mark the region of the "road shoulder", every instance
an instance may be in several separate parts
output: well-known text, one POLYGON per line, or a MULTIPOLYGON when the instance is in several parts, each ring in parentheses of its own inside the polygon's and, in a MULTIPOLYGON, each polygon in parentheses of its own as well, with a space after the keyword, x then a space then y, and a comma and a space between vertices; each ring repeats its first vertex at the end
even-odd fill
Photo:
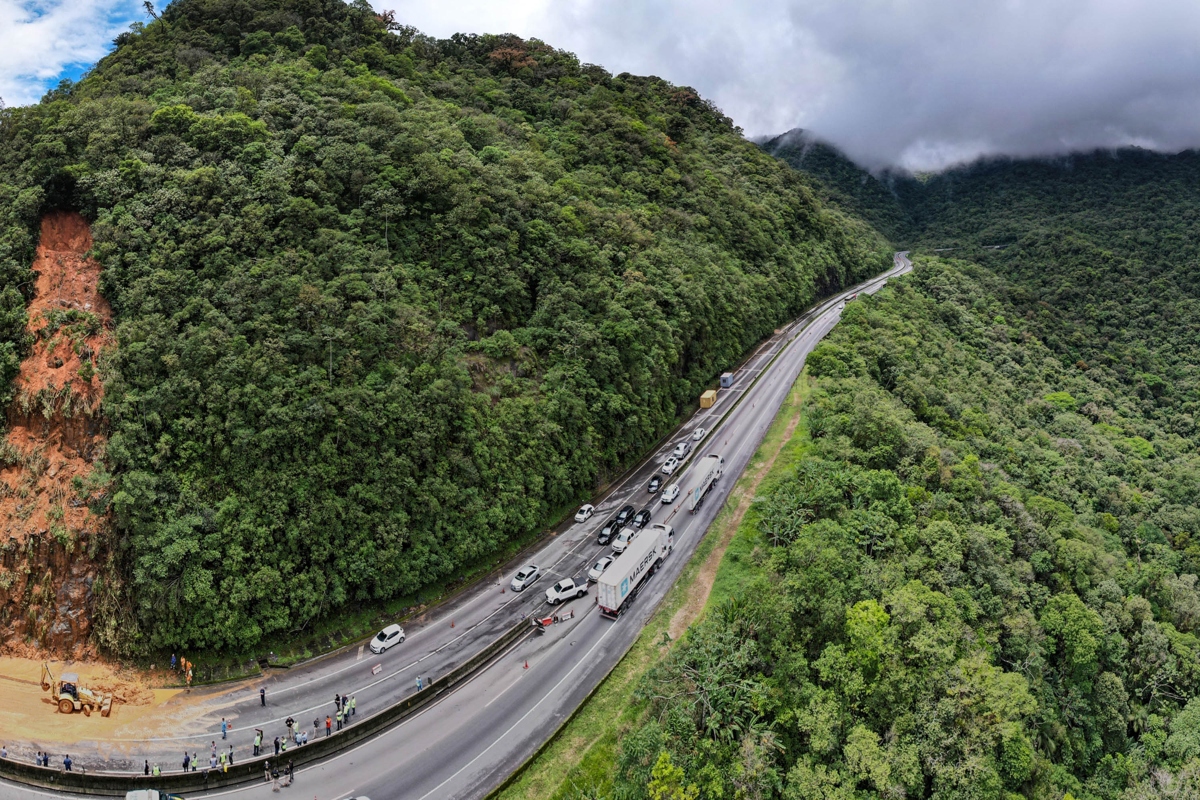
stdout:
POLYGON ((611 771, 616 762, 618 743, 623 733, 637 725, 646 708, 634 700, 633 693, 643 675, 666 656, 675 640, 712 605, 731 595, 734 589, 759 570, 755 553, 761 540, 754 500, 800 459, 809 441, 802 411, 811 387, 806 372, 801 374, 716 519, 681 574, 630 650, 554 739, 493 796, 498 800, 529 800, 566 797, 582 789, 598 796, 611 787, 611 771))

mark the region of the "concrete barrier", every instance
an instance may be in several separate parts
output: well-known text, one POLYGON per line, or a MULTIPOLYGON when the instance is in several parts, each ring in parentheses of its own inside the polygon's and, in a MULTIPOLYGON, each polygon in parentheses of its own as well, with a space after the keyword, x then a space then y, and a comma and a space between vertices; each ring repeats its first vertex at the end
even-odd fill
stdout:
POLYGON ((523 618, 477 654, 422 690, 327 737, 321 737, 302 746, 292 748, 279 758, 271 755, 238 763, 227 770, 203 770, 165 774, 156 777, 137 774, 71 772, 0 758, 0 777, 28 785, 78 794, 122 797, 130 790, 152 788, 184 794, 265 780, 265 761, 284 766, 290 759, 296 768, 315 762, 344 750, 386 730, 453 690, 456 686, 468 680, 484 666, 532 631, 529 621, 523 618))

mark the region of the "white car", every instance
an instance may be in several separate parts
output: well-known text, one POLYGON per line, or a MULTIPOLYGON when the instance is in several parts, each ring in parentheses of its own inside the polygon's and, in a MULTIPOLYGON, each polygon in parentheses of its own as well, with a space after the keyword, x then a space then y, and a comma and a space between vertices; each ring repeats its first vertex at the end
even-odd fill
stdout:
POLYGON ((386 627, 373 638, 370 643, 370 649, 372 653, 381 654, 394 645, 402 643, 405 639, 405 635, 401 626, 394 624, 386 627))
POLYGON ((512 580, 510 587, 515 592, 520 592, 536 581, 540 576, 541 572, 539 567, 535 565, 527 565, 518 572, 512 580))
POLYGON ((574 579, 568 578, 560 581, 546 591, 547 602, 553 605, 568 600, 585 596, 588 592, 588 588, 586 582, 582 584, 576 584, 574 579))
POLYGON ((613 556, 603 556, 595 563, 588 573, 588 580, 593 582, 598 580, 603 573, 615 560, 613 556))
POLYGON ((587 521, 594 513, 594 507, 589 504, 584 504, 579 510, 574 517, 574 521, 577 523, 582 523, 587 521))
POLYGON ((705 436, 707 432, 706 428, 701 427, 695 430, 692 436, 692 441, 699 441, 705 436))
POLYGON ((623 553, 630 543, 637 536, 637 530, 633 528, 627 527, 622 529, 612 543, 613 553, 618 554, 623 553))
POLYGON ((664 461, 661 471, 665 474, 672 474, 679 464, 679 458, 672 456, 664 461))
POLYGON ((669 504, 674 502, 678 497, 680 493, 679 485, 676 483, 669 486, 664 490, 661 496, 661 502, 664 504, 669 504))
POLYGON ((690 441, 685 441, 678 443, 671 454, 677 458, 683 458, 687 454, 691 447, 690 441))

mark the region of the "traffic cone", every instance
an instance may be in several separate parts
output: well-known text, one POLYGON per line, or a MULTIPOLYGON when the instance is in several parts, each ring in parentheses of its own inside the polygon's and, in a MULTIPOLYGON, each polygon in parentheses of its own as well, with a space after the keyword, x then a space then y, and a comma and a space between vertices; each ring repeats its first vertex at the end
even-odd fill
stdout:
POLYGON ((529 667, 528 660, 525 660, 524 665, 524 669, 528 669, 529 667))
POLYGON ((454 628, 455 626, 455 622, 452 618, 451 627, 454 628))

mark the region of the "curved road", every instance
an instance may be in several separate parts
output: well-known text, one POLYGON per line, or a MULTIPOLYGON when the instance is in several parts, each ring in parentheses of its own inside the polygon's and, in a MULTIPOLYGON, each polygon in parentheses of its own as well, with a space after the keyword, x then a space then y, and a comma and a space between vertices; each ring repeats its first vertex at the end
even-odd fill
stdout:
MULTIPOLYGON (((617 622, 600 618, 592 595, 564 605, 575 612, 575 619, 549 627, 544 634, 527 636, 466 684, 399 725, 332 758, 297 771, 296 790, 326 800, 364 794, 374 799, 478 798, 486 794, 536 751, 624 655, 685 564, 751 457, 804 365, 804 358, 837 322, 846 297, 861 292, 874 293, 890 278, 912 269, 906 253, 896 254, 894 269, 822 303, 770 339, 737 371, 733 388, 722 390, 714 408, 700 410, 650 457, 598 502, 595 516, 586 523, 567 525, 538 552, 433 611, 429 618, 406 625, 407 641, 378 657, 359 647, 239 687, 196 690, 204 717, 174 736, 83 742, 70 748, 75 762, 94 769, 135 771, 144 758, 178 772, 185 748, 207 760, 210 741, 234 745, 240 761, 249 758, 254 727, 265 729, 267 741, 286 732, 282 720, 292 715, 312 733, 313 719, 332 715, 334 693, 355 694, 360 716, 376 712, 415 691, 418 674, 427 683, 475 654, 521 618, 546 609, 544 590, 560 577, 578 577, 609 548, 596 545, 595 532, 624 504, 653 509, 653 522, 668 522, 675 527, 675 551, 617 622), (693 448, 690 457, 715 451, 724 457, 726 473, 694 516, 678 503, 665 507, 644 488, 678 440, 689 439, 697 427, 712 428, 728 411, 728 417, 693 448), (517 595, 505 589, 517 566, 537 562, 546 572, 531 589, 517 595), (220 741, 220 718, 233 721, 228 742, 220 741), (268 707, 259 706, 258 688, 266 687, 268 707)), ((248 799, 272 796, 270 786, 254 785, 207 793, 189 793, 189 797, 231 795, 248 799)), ((0 783, 0 799, 62 796, 14 784, 0 783)), ((10 757, 31 759, 35 750, 62 750, 29 742, 9 746, 10 757)), ((686 485, 690 460, 669 479, 686 485)))

